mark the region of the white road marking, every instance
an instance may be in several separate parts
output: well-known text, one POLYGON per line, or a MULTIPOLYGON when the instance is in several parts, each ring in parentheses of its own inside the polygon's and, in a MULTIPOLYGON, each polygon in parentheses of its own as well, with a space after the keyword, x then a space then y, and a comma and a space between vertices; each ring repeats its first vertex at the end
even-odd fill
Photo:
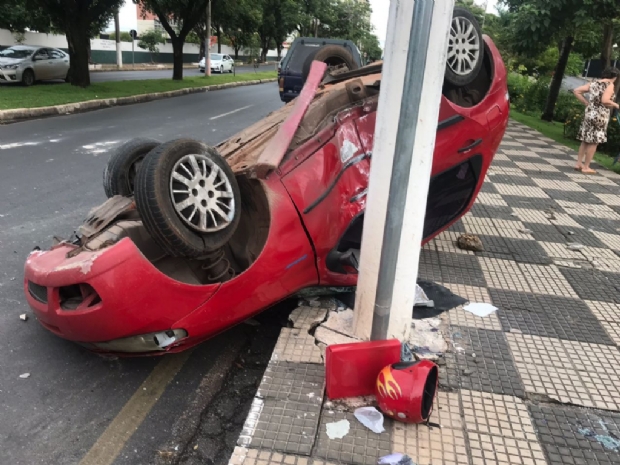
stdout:
POLYGON ((24 142, 22 143, 16 143, 4 144, 0 144, 0 150, 4 150, 22 147, 25 146, 34 146, 39 145, 39 142, 24 142))
POLYGON ((238 112, 252 107, 254 105, 249 105, 244 107, 225 113, 210 118, 210 120, 213 120, 221 118, 238 112))

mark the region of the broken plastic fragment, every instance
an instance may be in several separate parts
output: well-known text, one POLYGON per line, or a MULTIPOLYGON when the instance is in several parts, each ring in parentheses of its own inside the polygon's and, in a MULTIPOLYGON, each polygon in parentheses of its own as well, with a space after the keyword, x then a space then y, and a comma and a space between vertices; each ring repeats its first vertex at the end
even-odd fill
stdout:
POLYGON ((383 433, 385 430, 383 426, 384 418, 382 413, 378 411, 375 407, 362 407, 355 410, 354 415, 358 421, 373 432, 377 434, 383 433))
POLYGON ((378 462, 379 465, 416 465, 410 457, 406 455, 399 453, 392 453, 392 454, 381 457, 378 462))
POLYGON ((496 311, 497 311, 497 307, 487 303, 471 303, 463 307, 464 310, 469 312, 477 316, 481 317, 485 317, 491 314, 496 311))
POLYGON ((326 430, 328 438, 332 440, 337 439, 341 439, 346 436, 349 432, 350 428, 350 424, 348 420, 345 419, 340 421, 326 424, 326 430))
POLYGON ((28 319, 28 315, 24 313, 20 315, 20 319, 23 321, 27 321, 28 319))
POLYGON ((567 249, 570 250, 575 251, 582 250, 584 247, 584 245, 579 243, 571 243, 567 245, 567 249))
POLYGON ((19 378, 24 379, 26 379, 30 377, 30 373, 24 373, 20 375, 19 374, 19 378))

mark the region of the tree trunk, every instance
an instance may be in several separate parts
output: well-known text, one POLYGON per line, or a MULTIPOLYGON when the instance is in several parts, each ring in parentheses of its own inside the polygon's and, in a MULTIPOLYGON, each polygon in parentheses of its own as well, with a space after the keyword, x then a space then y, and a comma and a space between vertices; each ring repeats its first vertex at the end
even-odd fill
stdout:
POLYGON ((574 38, 571 36, 566 36, 563 41, 560 56, 555 68, 552 80, 550 86, 545 109, 541 117, 541 119, 548 121, 552 121, 553 119, 555 107, 559 93, 572 47, 574 38))
POLYGON ((236 45, 232 45, 234 46, 235 56, 235 60, 238 60, 239 58, 239 52, 241 47, 236 45))
POLYGON ((176 36, 178 37, 171 37, 171 40, 173 48, 173 80, 183 80, 183 48, 184 42, 183 38, 176 36))
POLYGON ((68 23, 66 31, 66 37, 68 45, 70 60, 70 65, 69 78, 71 85, 82 87, 86 87, 90 85, 89 63, 90 50, 89 24, 82 20, 78 20, 68 23))
POLYGON ((205 41, 201 40, 200 42, 199 59, 206 58, 205 51, 205 41))
POLYGON ((122 68, 122 49, 120 35, 119 9, 118 11, 117 9, 114 15, 115 31, 116 52, 117 66, 119 69, 122 68))
POLYGON ((603 25, 603 36, 601 56, 601 60, 602 68, 604 69, 610 66, 613 47, 613 43, 614 33, 613 23, 609 23, 603 25))
POLYGON ((218 25, 216 32, 217 37, 218 53, 222 53, 221 50, 221 31, 218 25))
POLYGON ((277 61, 279 62, 281 60, 281 56, 282 48, 283 48, 281 43, 280 43, 276 45, 277 53, 277 61))

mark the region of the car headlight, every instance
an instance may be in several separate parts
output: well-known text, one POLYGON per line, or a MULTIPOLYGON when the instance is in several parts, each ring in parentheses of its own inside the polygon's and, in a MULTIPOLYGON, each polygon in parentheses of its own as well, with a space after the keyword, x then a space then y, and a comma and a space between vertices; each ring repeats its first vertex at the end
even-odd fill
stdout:
POLYGON ((20 66, 17 64, 12 64, 10 65, 4 65, 3 64, 2 69, 16 69, 20 66))

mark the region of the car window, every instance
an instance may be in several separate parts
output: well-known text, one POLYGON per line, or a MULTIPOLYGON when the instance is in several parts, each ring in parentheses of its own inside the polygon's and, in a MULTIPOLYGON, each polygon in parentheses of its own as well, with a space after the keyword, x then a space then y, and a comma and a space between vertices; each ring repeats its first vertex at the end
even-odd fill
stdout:
POLYGON ((40 49, 42 50, 37 51, 35 55, 35 58, 40 59, 47 59, 50 57, 45 49, 40 49))
POLYGON ((299 43, 296 47, 293 48, 292 52, 293 53, 289 52, 290 56, 286 66, 289 69, 297 71, 301 71, 306 60, 308 56, 314 52, 316 52, 321 45, 319 44, 303 44, 299 43))
POLYGON ((29 57, 33 53, 32 49, 18 49, 10 47, 0 51, 0 57, 17 59, 21 59, 29 57))
POLYGON ((65 57, 64 53, 58 50, 52 49, 48 49, 49 54, 51 59, 64 59, 65 57))
POLYGON ((213 52, 210 56, 210 60, 214 61, 218 61, 222 60, 222 55, 220 54, 213 54, 213 52))

